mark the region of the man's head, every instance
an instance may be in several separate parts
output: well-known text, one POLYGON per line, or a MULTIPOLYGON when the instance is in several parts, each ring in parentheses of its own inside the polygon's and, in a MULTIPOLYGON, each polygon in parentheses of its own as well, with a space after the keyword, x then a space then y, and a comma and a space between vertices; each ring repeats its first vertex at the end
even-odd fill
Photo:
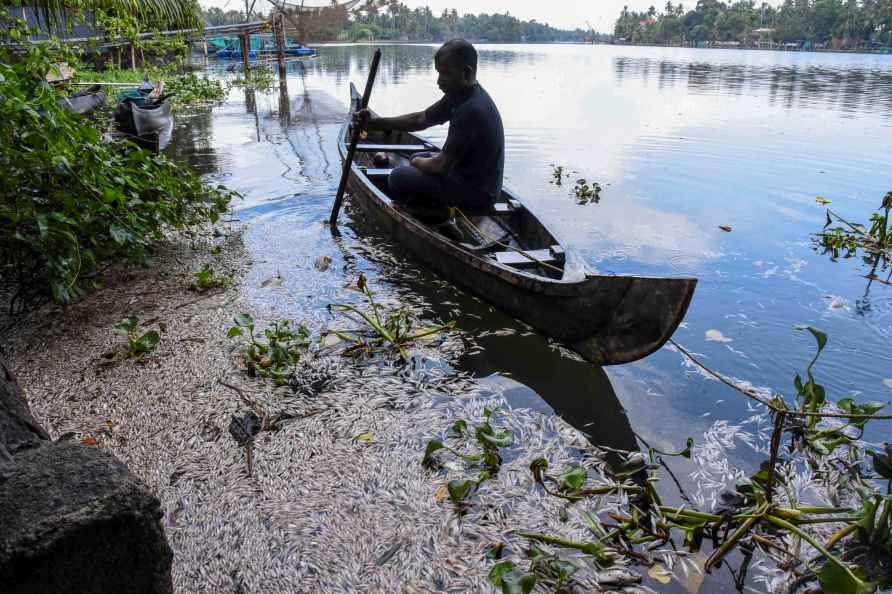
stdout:
POLYGON ((456 92, 470 87, 476 83, 477 59, 477 52, 471 44, 461 39, 454 39, 441 46, 435 55, 435 67, 438 73, 438 86, 445 93, 456 92))

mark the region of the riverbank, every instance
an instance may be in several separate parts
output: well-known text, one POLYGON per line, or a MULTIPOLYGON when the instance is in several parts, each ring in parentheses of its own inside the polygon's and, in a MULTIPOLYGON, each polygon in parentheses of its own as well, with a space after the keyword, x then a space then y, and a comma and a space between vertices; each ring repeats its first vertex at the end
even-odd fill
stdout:
POLYGON ((774 44, 766 47, 735 45, 724 42, 717 42, 713 45, 653 44, 616 42, 618 43, 600 43, 591 45, 612 45, 620 47, 648 47, 696 49, 747 50, 788 53, 792 52, 801 53, 834 54, 846 54, 892 55, 892 48, 866 49, 852 49, 816 48, 806 49, 790 44, 774 44))
MULTIPOLYGON (((448 363, 474 345, 473 337, 453 333, 416 347, 412 353, 425 364, 414 371, 376 359, 358 363, 322 350, 304 357, 293 385, 280 387, 247 376, 233 340, 225 336, 235 314, 250 310, 262 326, 272 311, 254 311, 243 296, 251 262, 238 232, 218 231, 194 240, 178 235, 161 247, 150 268, 111 267, 103 274, 103 287, 68 308, 49 305, 31 313, 4 337, 5 346, 35 416, 55 439, 68 439, 108 451, 124 461, 161 501, 164 528, 174 553, 173 578, 176 592, 219 591, 347 591, 392 592, 486 591, 491 561, 484 553, 496 543, 505 542, 505 558, 521 559, 527 543, 510 532, 519 529, 543 531, 583 540, 586 528, 579 518, 559 522, 561 504, 537 488, 528 467, 534 457, 545 456, 553 468, 569 467, 593 450, 582 435, 559 418, 506 407, 505 401, 462 373, 448 370, 448 363), (426 442, 444 431, 457 419, 480 420, 484 406, 503 407, 493 422, 514 431, 516 443, 498 475, 480 488, 473 505, 460 514, 445 493, 445 479, 462 477, 463 469, 447 462, 446 476, 430 473, 421 464, 426 442), (124 339, 112 330, 117 321, 133 314, 141 320, 139 331, 155 329, 162 335, 157 348, 139 359, 102 356, 120 349, 124 339), (230 423, 253 412, 278 422, 257 435, 250 459, 231 434, 230 423), (227 287, 198 294, 188 288, 194 272, 206 264, 232 280, 227 287)), ((592 587, 597 575, 590 571, 577 576, 592 587)))

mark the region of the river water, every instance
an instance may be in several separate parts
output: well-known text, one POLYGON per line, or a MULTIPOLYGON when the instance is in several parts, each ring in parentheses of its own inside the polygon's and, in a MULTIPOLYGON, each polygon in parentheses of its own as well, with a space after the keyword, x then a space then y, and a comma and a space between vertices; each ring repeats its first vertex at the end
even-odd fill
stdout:
MULTIPOLYGON (((794 326, 807 323, 828 332, 829 343, 815 370, 831 398, 888 401, 892 395, 892 287, 863 277, 871 271, 859 258, 833 261, 813 249, 810 235, 823 227, 826 212, 815 196, 831 199, 830 208, 849 220, 866 223, 892 185, 889 160, 892 129, 892 57, 882 56, 571 45, 481 45, 479 79, 500 108, 506 135, 505 183, 592 268, 601 272, 697 277, 700 282, 684 323, 674 338, 715 370, 792 397, 792 376, 803 371, 814 351, 814 339, 794 326), (571 188, 578 177, 603 187, 599 203, 578 205, 571 188), (572 174, 560 187, 552 182, 553 164, 572 174)), ((246 284, 253 300, 274 315, 302 320, 317 328, 331 321, 325 304, 357 298, 348 286, 361 270, 385 298, 424 303, 430 322, 453 319, 483 347, 467 353, 458 364, 518 406, 557 412, 600 444, 633 447, 632 431, 660 450, 680 449, 689 435, 699 443, 753 430, 753 410, 745 398, 694 369, 670 346, 639 362, 603 370, 564 355, 557 346, 478 300, 464 294, 419 267, 347 204, 337 237, 325 225, 341 170, 335 140, 345 118, 349 81, 362 88, 373 49, 368 46, 322 46, 317 59, 289 64, 287 90, 247 93, 234 88, 224 105, 179 115, 169 153, 194 165, 208 177, 244 194, 234 215, 247 224, 246 242, 254 262, 246 284), (333 258, 329 271, 317 271, 312 264, 321 254, 333 258)), ((387 45, 370 105, 385 116, 423 109, 438 99, 431 45, 387 45)), ((732 465, 751 471, 763 456, 741 442, 725 441, 732 465)), ((672 463, 682 487, 690 487, 692 467, 684 460, 672 463)), ((876 441, 891 438, 890 425, 876 424, 867 435, 876 441)), ((426 131, 435 142, 445 140, 446 126, 426 131)), ((228 64, 211 63, 210 69, 225 78, 228 64)))

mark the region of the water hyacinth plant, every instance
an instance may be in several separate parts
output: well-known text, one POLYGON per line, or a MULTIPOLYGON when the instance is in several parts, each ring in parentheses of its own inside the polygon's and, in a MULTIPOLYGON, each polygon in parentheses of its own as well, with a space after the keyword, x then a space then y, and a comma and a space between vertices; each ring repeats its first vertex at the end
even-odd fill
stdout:
POLYGON ((513 445, 513 433, 509 430, 492 426, 492 418, 495 411, 487 407, 484 410, 482 423, 475 424, 472 431, 466 420, 457 420, 446 433, 443 439, 435 439, 428 442, 422 464, 431 469, 438 469, 442 467, 435 454, 441 450, 447 452, 468 464, 468 469, 478 471, 478 476, 474 479, 454 479, 447 483, 448 494, 453 503, 461 506, 482 482, 498 474, 502 460, 498 449, 513 445), (470 452, 461 452, 458 448, 473 447, 470 452), (453 447, 445 444, 449 441, 453 442, 453 447))
POLYGON ((826 214, 826 222, 822 232, 815 234, 814 238, 815 246, 821 249, 835 259, 842 253, 844 257, 850 257, 856 254, 859 249, 864 251, 871 255, 878 256, 888 259, 892 251, 892 219, 889 214, 892 209, 892 190, 884 196, 879 210, 871 215, 869 228, 863 224, 850 222, 828 208, 826 214), (833 226, 834 222, 841 223, 833 226))
POLYGON ((160 341, 160 333, 152 329, 140 335, 137 331, 139 324, 139 318, 136 316, 130 316, 121 321, 113 327, 115 332, 125 337, 127 341, 127 345, 124 354, 124 358, 140 357, 153 351, 160 341))
POLYGON ((273 321, 263 332, 256 332, 254 319, 249 314, 243 313, 235 318, 235 326, 230 327, 227 334, 230 338, 239 337, 243 338, 241 356, 249 375, 272 379, 276 385, 284 385, 292 375, 303 351, 309 346, 309 331, 302 325, 292 326, 288 320, 273 321))
POLYGON ((222 287, 226 286, 230 280, 228 276, 217 272, 210 264, 205 263, 198 272, 193 273, 195 280, 188 286, 192 290, 201 293, 213 288, 222 287))
MULTIPOLYGON (((817 375, 817 363, 828 342, 827 335, 814 327, 799 327, 813 337, 817 347, 803 374, 794 376, 795 398, 785 399, 781 394, 766 398, 703 367, 765 407, 773 421, 768 456, 759 469, 721 493, 719 507, 707 510, 664 503, 656 489, 658 464, 665 457, 696 458, 697 449, 692 438, 676 451, 663 451, 647 446, 647 453, 610 451, 622 458, 611 464, 572 466, 550 476, 546 458, 536 457, 530 465, 533 484, 562 501, 561 522, 574 515, 588 529, 590 539, 574 540, 548 533, 518 530, 514 534, 527 542, 528 569, 512 560, 499 560, 505 544, 496 542, 491 549, 500 551, 488 578, 499 592, 530 592, 535 586, 558 592, 571 592, 580 573, 606 575, 620 567, 643 566, 649 578, 667 584, 674 579, 684 583, 724 565, 731 569, 738 590, 745 588, 747 571, 754 559, 771 560, 786 577, 769 591, 870 594, 892 583, 892 450, 892 443, 877 451, 861 441, 865 424, 875 419, 890 420, 892 416, 878 414, 884 405, 847 398, 832 401, 817 375), (810 489, 802 489, 797 474, 804 468, 815 480, 810 489), (741 564, 736 573, 729 563, 731 552, 741 564), (570 560, 558 556, 560 549, 575 555, 570 560)), ((456 420, 444 438, 429 441, 423 461, 431 468, 441 467, 436 457, 441 451, 462 461, 470 469, 480 469, 478 477, 450 483, 449 496, 465 507, 482 481, 492 476, 481 452, 468 448, 468 423, 456 420)), ((619 580, 642 580, 626 574, 619 580)))
POLYGON ((364 275, 360 274, 356 287, 363 293, 369 305, 368 309, 364 311, 352 305, 346 304, 328 304, 329 311, 338 313, 351 321, 360 325, 360 329, 350 330, 339 330, 331 329, 323 332, 323 340, 327 335, 332 335, 349 345, 343 352, 346 355, 354 355, 397 352, 404 362, 410 360, 406 348, 419 339, 441 333, 454 327, 454 321, 436 327, 417 329, 417 322, 406 308, 402 308, 386 311, 377 303, 364 275))

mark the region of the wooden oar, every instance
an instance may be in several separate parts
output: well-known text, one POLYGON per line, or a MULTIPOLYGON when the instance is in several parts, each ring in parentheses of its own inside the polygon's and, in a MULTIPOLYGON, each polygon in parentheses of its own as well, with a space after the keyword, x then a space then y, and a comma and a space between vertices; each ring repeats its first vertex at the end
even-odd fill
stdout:
MULTIPOLYGON (((336 226, 339 212, 349 176, 350 171, 362 129, 361 125, 353 126, 351 142, 343 165, 342 175, 335 199, 329 223, 336 226)), ((359 110, 367 108, 370 96, 377 71, 381 55, 380 48, 375 51, 373 58, 364 93, 360 103, 359 110)))

